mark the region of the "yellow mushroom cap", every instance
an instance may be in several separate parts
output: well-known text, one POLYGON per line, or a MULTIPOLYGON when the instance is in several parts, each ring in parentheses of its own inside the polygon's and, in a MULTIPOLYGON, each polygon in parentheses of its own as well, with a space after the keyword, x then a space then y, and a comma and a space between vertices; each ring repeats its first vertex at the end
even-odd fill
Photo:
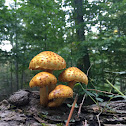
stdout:
POLYGON ((58 79, 60 80, 58 81, 67 82, 73 81, 77 82, 81 82, 87 84, 88 84, 88 79, 86 74, 76 67, 71 67, 65 70, 60 74, 58 79))
POLYGON ((46 70, 44 69, 49 70, 60 70, 66 68, 66 63, 64 59, 62 57, 55 53, 50 51, 45 51, 43 52, 42 52, 35 56, 31 61, 29 65, 29 69, 34 70, 46 70))
POLYGON ((51 92, 50 93, 48 97, 49 100, 59 98, 69 98, 73 97, 73 91, 69 86, 63 85, 59 85, 51 92))
POLYGON ((37 74, 36 74, 31 80, 29 84, 30 87, 35 87, 36 86, 43 87, 49 85, 56 84, 57 83, 57 79, 53 74, 46 72, 41 72, 37 74))

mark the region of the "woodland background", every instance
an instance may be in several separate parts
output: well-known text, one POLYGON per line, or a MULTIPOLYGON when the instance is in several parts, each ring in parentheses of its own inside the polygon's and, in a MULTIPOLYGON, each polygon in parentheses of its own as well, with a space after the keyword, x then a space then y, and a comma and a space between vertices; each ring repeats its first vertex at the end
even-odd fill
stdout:
MULTIPOLYGON (((91 0, 93 1, 85 0, 42 0, 19 0, 21 1, 14 0, 9 7, 5 5, 5 0, 0 0, 0 45, 4 45, 5 41, 9 41, 12 47, 10 51, 3 50, 1 47, 0 52, 0 100, 4 99, 14 92, 20 89, 29 89, 29 82, 31 79, 38 71, 31 71, 28 69, 29 63, 34 56, 43 51, 49 50, 54 52, 62 56, 66 61, 67 67, 74 66, 79 68, 86 73, 88 72, 89 81, 88 88, 107 91, 117 93, 112 88, 106 81, 107 78, 111 83, 125 94, 126 92, 126 0, 91 0)), ((83 90, 79 87, 75 86, 75 91, 80 94, 84 94, 83 90)), ((57 78, 61 71, 55 71, 54 73, 57 78)))

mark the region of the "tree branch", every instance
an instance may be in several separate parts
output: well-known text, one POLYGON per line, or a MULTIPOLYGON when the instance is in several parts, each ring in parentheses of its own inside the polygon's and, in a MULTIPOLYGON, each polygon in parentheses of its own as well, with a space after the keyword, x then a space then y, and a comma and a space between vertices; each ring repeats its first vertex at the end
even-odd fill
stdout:
POLYGON ((67 126, 69 125, 69 122, 70 120, 75 107, 76 101, 77 103, 78 94, 76 94, 76 96, 71 109, 67 120, 66 125, 67 126))
POLYGON ((91 91, 101 92, 107 94, 113 95, 117 95, 119 94, 114 94, 110 92, 103 91, 95 89, 87 89, 85 90, 89 91, 93 90, 91 91))

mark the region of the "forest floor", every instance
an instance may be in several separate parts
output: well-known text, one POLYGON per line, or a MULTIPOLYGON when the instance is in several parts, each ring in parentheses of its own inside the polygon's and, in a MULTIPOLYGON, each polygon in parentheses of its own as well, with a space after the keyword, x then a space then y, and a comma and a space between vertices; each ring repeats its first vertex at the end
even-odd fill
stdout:
MULTIPOLYGON (((70 114, 71 107, 70 105, 72 104, 73 100, 69 99, 59 107, 55 108, 42 107, 39 102, 39 92, 37 91, 19 90, 21 91, 16 92, 12 95, 11 95, 9 99, 1 101, 0 104, 0 126, 64 126, 68 118, 69 112, 70 114)), ((84 104, 81 108, 81 112, 79 116, 78 115, 79 106, 76 106, 69 124, 71 126, 126 126, 126 100, 121 100, 117 101, 112 101, 108 103, 106 102, 101 103, 98 105, 94 104, 89 106, 84 106, 84 104)))

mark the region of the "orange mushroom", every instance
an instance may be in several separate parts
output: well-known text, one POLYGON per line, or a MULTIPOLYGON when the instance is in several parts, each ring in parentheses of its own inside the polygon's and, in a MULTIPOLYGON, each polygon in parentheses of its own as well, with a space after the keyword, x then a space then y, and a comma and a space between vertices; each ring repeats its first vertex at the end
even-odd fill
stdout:
MULTIPOLYGON (((62 57, 55 53, 51 51, 44 51, 40 53, 34 57, 31 61, 29 65, 29 69, 34 70, 43 70, 47 72, 53 73, 53 70, 60 70, 66 68, 66 63, 64 59, 62 57)), ((49 87, 48 92, 52 91, 55 87, 57 85, 53 85, 49 87)))
POLYGON ((64 59, 62 57, 55 53, 51 51, 44 51, 40 53, 34 57, 31 61, 29 65, 29 69, 34 70, 44 70, 51 73, 53 70, 60 70, 66 68, 66 63, 64 59))
POLYGON ((86 75, 86 74, 76 67, 71 67, 65 70, 60 74, 58 78, 60 82, 61 81, 64 82, 68 82, 68 86, 72 88, 73 89, 75 83, 77 82, 81 82, 86 84, 87 86, 88 82, 88 79, 86 75))
POLYGON ((50 93, 48 97, 49 100, 53 100, 54 101, 50 101, 48 104, 48 107, 56 107, 61 105, 66 98, 70 98, 73 97, 73 91, 69 86, 63 85, 59 85, 51 92, 50 93))
POLYGON ((46 72, 41 72, 37 74, 31 79, 31 80, 29 84, 30 87, 35 87, 36 86, 40 87, 40 104, 43 104, 41 105, 46 106, 48 102, 48 94, 46 90, 47 85, 48 86, 55 85, 57 83, 57 79, 53 74, 46 72))

